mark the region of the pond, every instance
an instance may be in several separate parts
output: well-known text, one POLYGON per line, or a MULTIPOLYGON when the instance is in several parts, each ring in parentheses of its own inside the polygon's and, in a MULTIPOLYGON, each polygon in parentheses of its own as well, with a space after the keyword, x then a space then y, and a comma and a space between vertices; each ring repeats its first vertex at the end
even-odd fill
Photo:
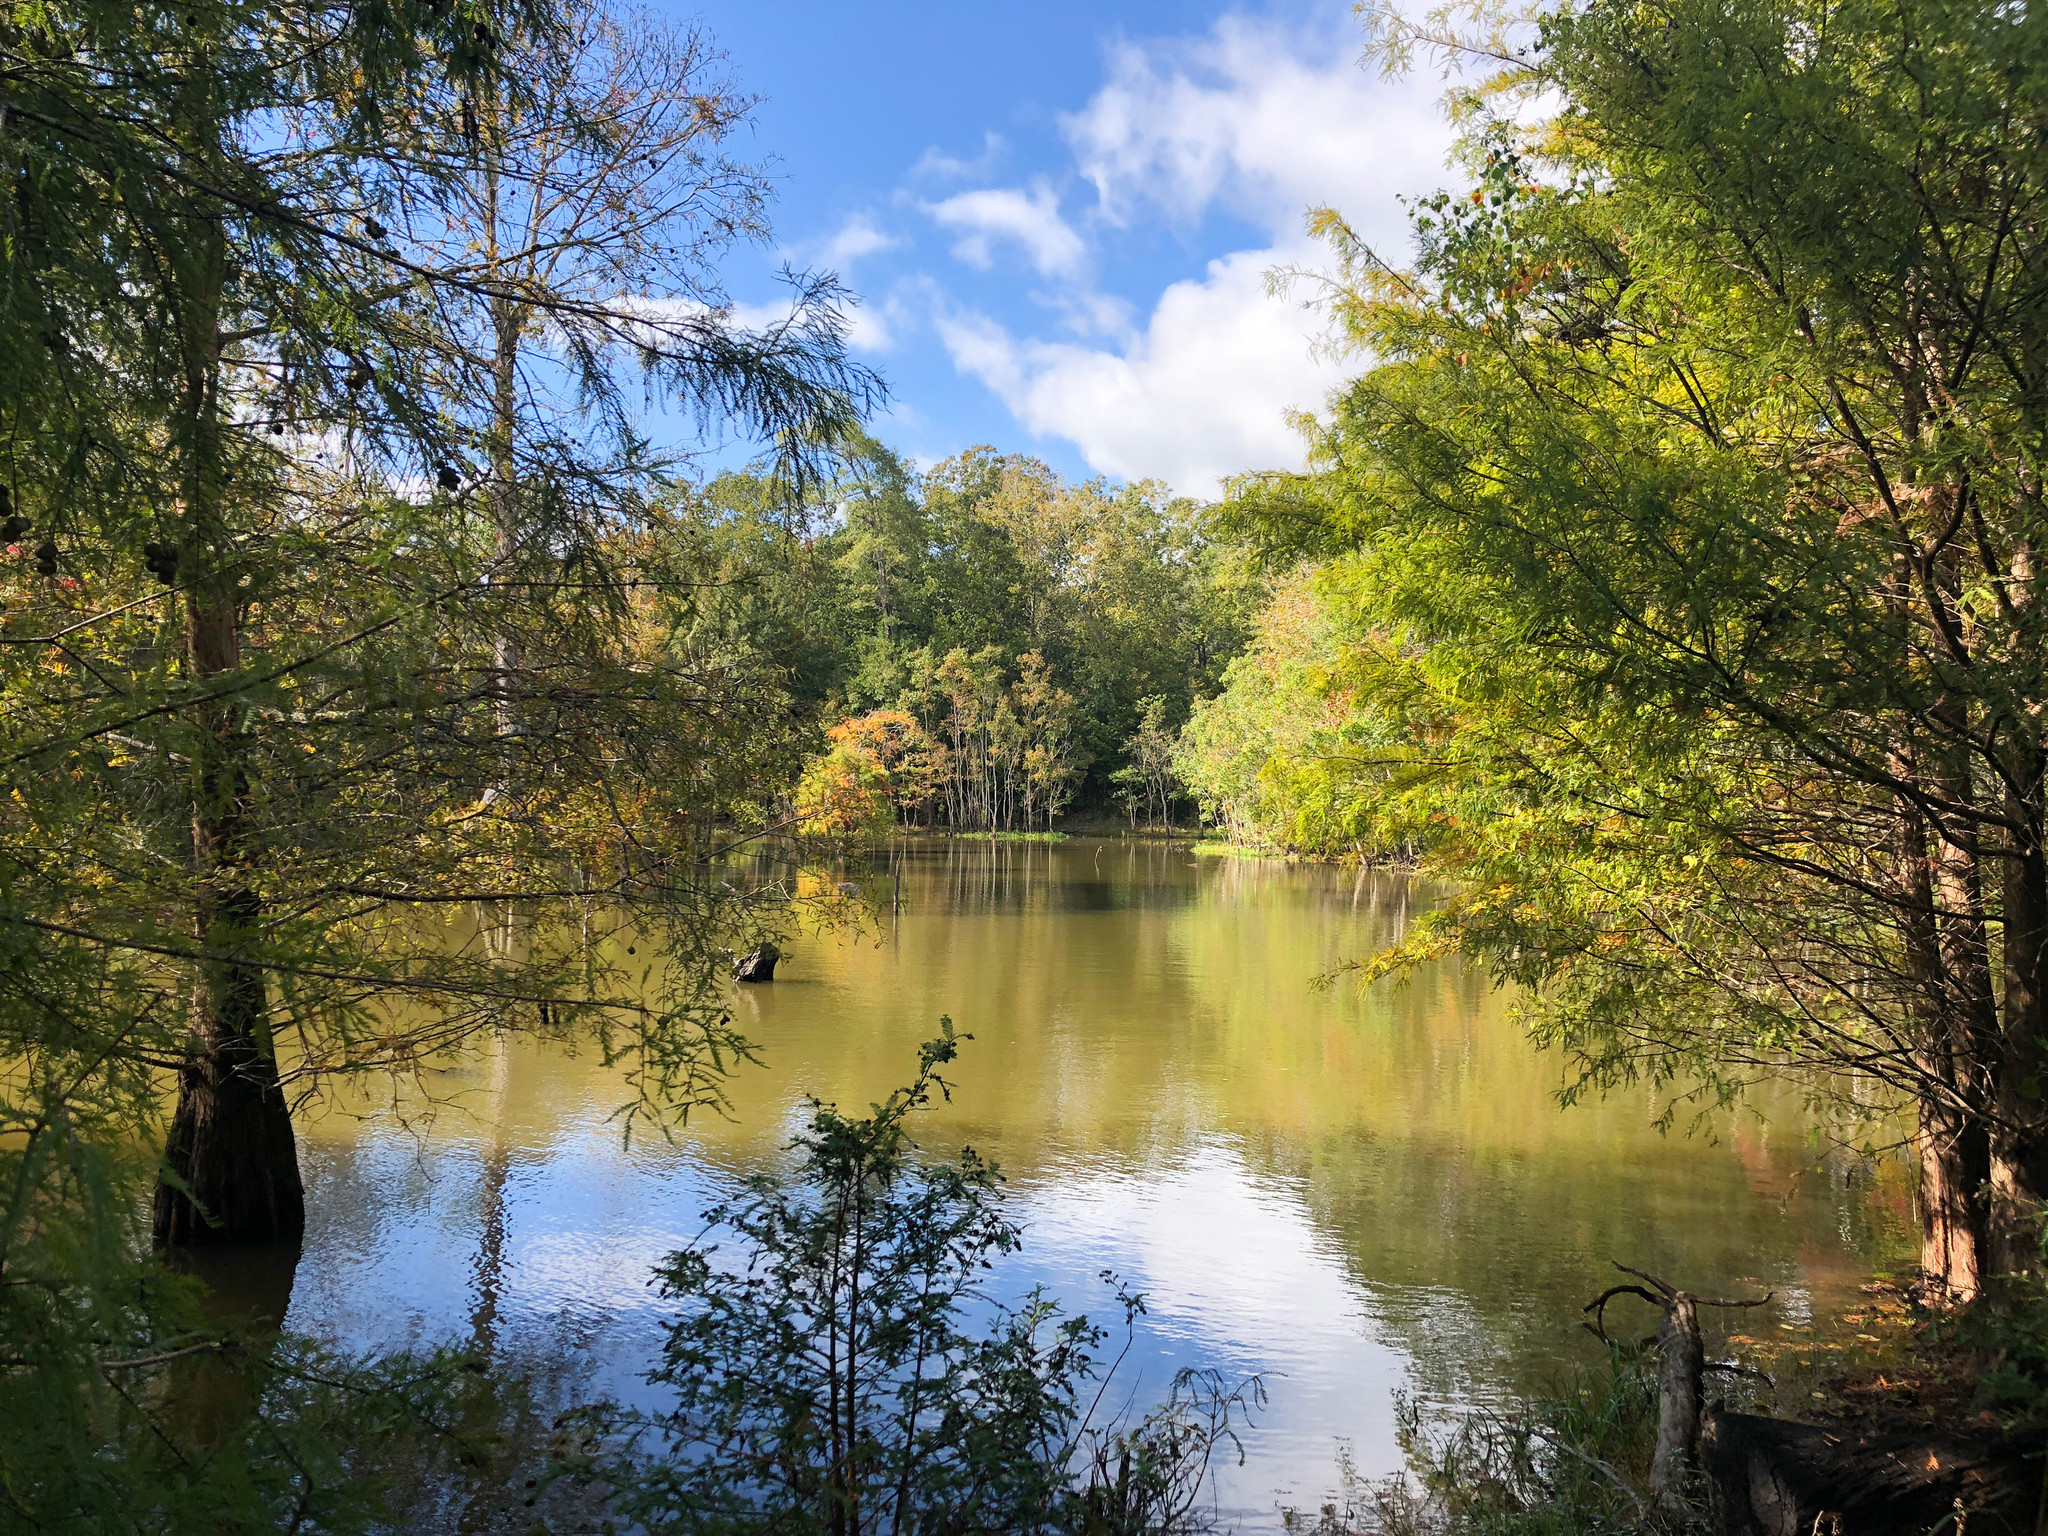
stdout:
POLYGON ((1751 1114, 1720 1113, 1690 1138, 1657 1130, 1663 1100, 1648 1088, 1560 1110, 1564 1063, 1520 1038, 1503 995, 1458 963, 1436 963, 1402 986, 1314 985, 1332 966, 1392 941, 1429 897, 1393 875, 1196 855, 1183 845, 1110 839, 1049 844, 928 842, 901 854, 901 913, 884 904, 879 932, 795 942, 772 985, 737 989, 736 1015, 764 1061, 734 1079, 732 1118, 697 1117, 675 1141, 622 1140, 611 1117, 626 1090, 595 1057, 508 1039, 439 1084, 461 1108, 412 1125, 392 1109, 328 1105, 302 1131, 311 1225, 291 1296, 289 1326, 358 1347, 457 1342, 578 1363, 586 1389, 642 1398, 663 1309, 647 1278, 656 1261, 700 1232, 699 1214, 747 1171, 771 1164, 801 1116, 805 1092, 861 1108, 904 1080, 941 1014, 975 1037, 956 1068, 954 1101, 923 1117, 917 1139, 934 1150, 971 1143, 1005 1168, 1027 1226, 1026 1247, 996 1278, 1010 1295, 1039 1283, 1077 1309, 1110 1315, 1099 1272, 1111 1268, 1147 1297, 1124 1377, 1132 1401, 1150 1402, 1182 1364, 1263 1376, 1271 1400, 1218 1491, 1240 1526, 1320 1503, 1344 1451, 1368 1477, 1397 1470, 1396 1393, 1443 1411, 1502 1398, 1591 1349, 1576 1320, 1618 1258, 1708 1293, 1775 1288, 1775 1321, 1796 1323, 1911 1251, 1911 1210, 1902 1185, 1815 1149, 1788 1092, 1751 1114))

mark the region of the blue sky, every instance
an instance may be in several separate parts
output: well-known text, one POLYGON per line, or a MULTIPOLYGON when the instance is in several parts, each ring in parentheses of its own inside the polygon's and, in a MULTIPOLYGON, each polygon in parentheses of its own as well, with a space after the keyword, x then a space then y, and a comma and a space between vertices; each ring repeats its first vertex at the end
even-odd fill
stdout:
POLYGON ((1227 473, 1299 461, 1286 410, 1315 407, 1346 366, 1311 355, 1317 316, 1264 292, 1264 274, 1278 266, 1325 263, 1301 231, 1310 205, 1333 203, 1380 244, 1401 244, 1399 194, 1426 191, 1447 179, 1439 81, 1427 74, 1390 83, 1359 63, 1361 38, 1349 5, 1298 1, 1251 7, 1127 0, 1112 4, 821 3, 817 0, 714 0, 673 14, 703 21, 745 89, 764 98, 740 151, 773 162, 775 248, 733 257, 727 280, 742 306, 772 302, 777 263, 836 269, 862 298, 854 333, 860 357, 885 375, 894 397, 876 435, 925 462, 980 442, 1039 454, 1065 473, 1157 478, 1206 496, 1227 473))

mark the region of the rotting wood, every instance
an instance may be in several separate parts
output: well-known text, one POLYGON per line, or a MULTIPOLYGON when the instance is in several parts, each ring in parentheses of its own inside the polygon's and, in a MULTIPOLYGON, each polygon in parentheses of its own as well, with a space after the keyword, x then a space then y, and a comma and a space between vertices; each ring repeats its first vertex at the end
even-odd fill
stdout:
POLYGON ((1616 1262, 1614 1267, 1645 1282, 1651 1289, 1627 1283, 1611 1287, 1583 1309, 1594 1317, 1587 1327, 1606 1343, 1616 1343, 1605 1330, 1605 1305, 1619 1295, 1634 1295, 1660 1308, 1661 1322, 1655 1342, 1660 1353, 1658 1426, 1650 1488, 1653 1503, 1661 1512, 1677 1512, 1689 1506, 1691 1483, 1699 1468, 1705 1356, 1698 1321, 1699 1308, 1750 1308, 1768 1304, 1773 1293, 1749 1300, 1708 1299, 1680 1290, 1651 1274, 1616 1262))

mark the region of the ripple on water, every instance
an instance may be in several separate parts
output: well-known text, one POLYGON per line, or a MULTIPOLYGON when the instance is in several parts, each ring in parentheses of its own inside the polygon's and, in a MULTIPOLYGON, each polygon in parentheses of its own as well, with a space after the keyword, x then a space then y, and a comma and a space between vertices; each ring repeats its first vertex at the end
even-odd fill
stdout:
POLYGON ((590 1387, 645 1401, 663 1315, 651 1268, 699 1233, 699 1215, 750 1170, 775 1166, 804 1115, 803 1092, 865 1107, 906 1075, 940 1013, 976 1036, 955 1068, 955 1098, 918 1122, 918 1140, 938 1153, 968 1141, 1005 1165, 1028 1240, 991 1278, 1012 1299, 1035 1285, 1102 1319, 1114 1311, 1098 1273, 1111 1268, 1146 1299, 1124 1367, 1125 1402, 1148 1403, 1183 1365, 1265 1377, 1271 1399, 1218 1497, 1244 1517, 1317 1504, 1334 1483, 1340 1442, 1367 1476, 1398 1471, 1393 1402, 1402 1390, 1441 1410, 1503 1400, 1582 1351, 1576 1312, 1618 1257, 1710 1290, 1756 1275, 1804 1311, 1909 1250, 1909 1214, 1899 1180, 1793 1179, 1804 1160, 1796 1100, 1765 1101, 1761 1121, 1723 1117, 1709 1140, 1663 1137, 1650 1124, 1662 1105, 1642 1095, 1559 1112, 1557 1063, 1533 1055, 1494 990, 1449 962, 1371 994, 1310 985, 1335 962, 1390 942, 1430 896, 1378 875, 1230 860, 1188 861, 1182 851, 1138 844, 978 845, 922 847, 905 860, 904 913, 858 941, 794 943, 774 986, 740 989, 735 1014, 767 1062, 734 1078, 732 1118, 697 1117, 672 1143, 642 1134, 625 1147, 610 1116, 627 1095, 622 1078, 593 1058, 506 1039, 443 1085, 456 1106, 406 1128, 405 1107, 358 1103, 310 1122, 303 1143, 312 1224, 291 1302, 291 1324, 359 1348, 444 1342, 567 1355, 590 1387))

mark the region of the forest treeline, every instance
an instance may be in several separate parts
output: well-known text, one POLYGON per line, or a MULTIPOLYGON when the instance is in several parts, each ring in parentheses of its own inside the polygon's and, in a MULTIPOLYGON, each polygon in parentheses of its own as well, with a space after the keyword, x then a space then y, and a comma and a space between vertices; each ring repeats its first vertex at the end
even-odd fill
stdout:
POLYGON ((1196 700, 1214 691, 1243 638, 1262 583, 1239 545, 1215 537, 1212 508, 1151 483, 1067 482, 1038 460, 981 447, 917 473, 883 446, 864 439, 841 444, 834 478, 793 509, 773 476, 729 472, 675 500, 696 521, 705 565, 721 585, 702 603, 698 633, 718 636, 780 670, 792 699, 835 733, 799 795, 807 828, 843 833, 898 824, 966 830, 1033 830, 1070 808, 1164 822, 1178 797, 1164 749, 1196 700))

